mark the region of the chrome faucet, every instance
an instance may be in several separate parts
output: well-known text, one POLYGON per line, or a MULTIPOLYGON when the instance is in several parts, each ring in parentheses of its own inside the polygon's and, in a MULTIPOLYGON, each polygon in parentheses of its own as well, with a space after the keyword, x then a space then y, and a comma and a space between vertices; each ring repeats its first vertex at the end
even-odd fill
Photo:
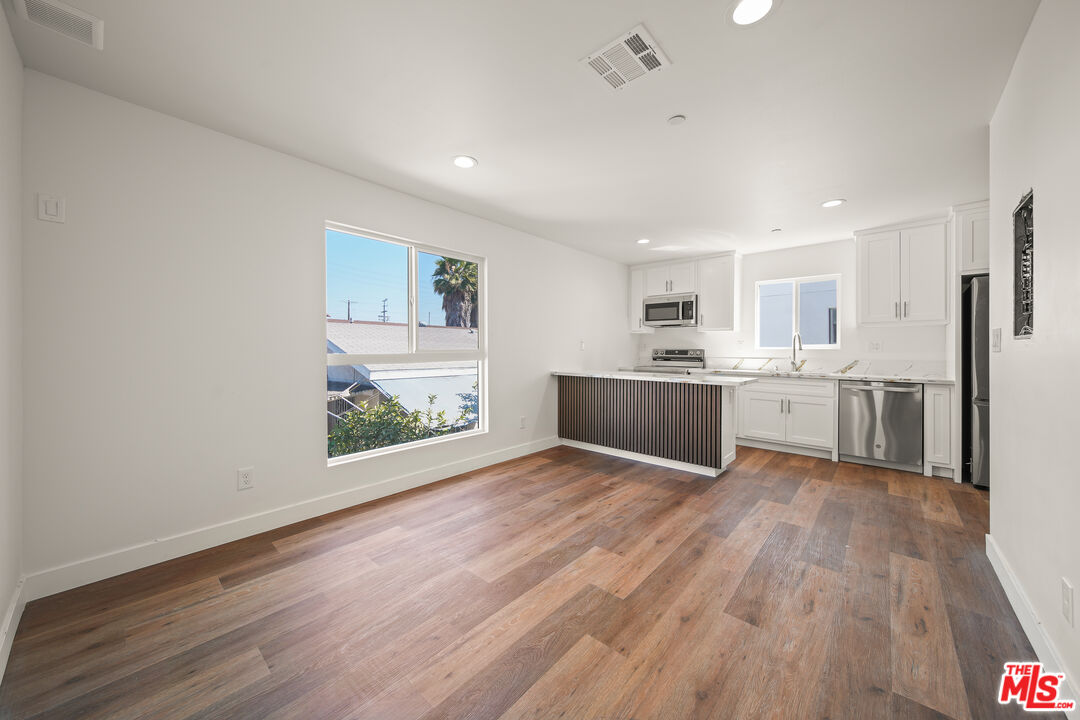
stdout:
POLYGON ((797 350, 801 350, 803 349, 801 337, 800 333, 796 331, 793 335, 792 341, 791 368, 791 372, 797 372, 799 368, 797 357, 797 350))

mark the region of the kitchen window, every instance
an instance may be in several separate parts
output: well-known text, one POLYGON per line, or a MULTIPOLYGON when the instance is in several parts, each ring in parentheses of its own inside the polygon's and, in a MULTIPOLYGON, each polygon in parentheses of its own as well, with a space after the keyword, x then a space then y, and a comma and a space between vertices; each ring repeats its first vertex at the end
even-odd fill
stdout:
POLYGON ((483 320, 485 307, 484 258, 419 244, 400 238, 329 223, 326 228, 327 454, 331 463, 422 444, 440 442, 485 431, 484 397, 486 346, 483 320))
POLYGON ((840 348, 839 325, 839 296, 840 278, 837 274, 811 277, 756 282, 756 344, 759 349, 787 349, 791 347, 794 332, 798 331, 802 339, 803 347, 813 349, 840 348))

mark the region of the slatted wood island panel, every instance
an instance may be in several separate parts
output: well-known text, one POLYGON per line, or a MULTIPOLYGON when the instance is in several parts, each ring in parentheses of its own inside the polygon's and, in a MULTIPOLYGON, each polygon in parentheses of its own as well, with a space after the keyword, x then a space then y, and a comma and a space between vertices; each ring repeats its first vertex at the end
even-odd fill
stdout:
POLYGON ((558 434, 561 439, 602 451, 611 450, 661 464, 675 463, 694 467, 704 474, 717 475, 735 458, 733 386, 753 381, 749 379, 698 380, 687 377, 659 377, 642 374, 558 374, 558 434))

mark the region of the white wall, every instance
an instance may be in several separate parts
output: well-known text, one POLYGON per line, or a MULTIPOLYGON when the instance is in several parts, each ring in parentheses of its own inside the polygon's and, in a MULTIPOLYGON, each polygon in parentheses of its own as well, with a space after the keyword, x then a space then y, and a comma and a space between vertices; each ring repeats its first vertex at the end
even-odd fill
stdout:
MULTIPOLYGON (((1080 4, 1072 0, 1042 0, 991 123, 991 325, 1002 328, 1002 352, 991 354, 991 535, 1033 607, 1043 629, 1072 673, 1080 672, 1080 631, 1066 624, 1060 611, 1059 577, 1067 576, 1080 593, 1080 475, 1076 460, 1076 419, 1080 385, 1076 364, 1080 354, 1080 203, 1080 47, 1075 40, 1080 23, 1080 4), (1030 340, 1012 339, 1012 211, 1029 187, 1035 190, 1035 334, 1030 340)), ((1080 677, 1070 673, 1075 688, 1080 677)))
POLYGON ((10 34, 6 16, 0 11, 0 677, 6 663, 7 651, 14 629, 7 633, 9 623, 17 622, 17 609, 12 602, 21 572, 22 536, 22 391, 21 218, 21 149, 23 66, 10 34))
POLYGON ((414 484, 425 482, 551 443, 556 431, 553 368, 608 368, 629 360, 633 345, 625 330, 626 270, 623 266, 232 138, 29 70, 26 75, 25 179, 26 395, 26 567, 34 596, 414 484), (491 433, 327 468, 325 422, 325 280, 323 222, 329 219, 488 257, 491 433), (67 224, 42 223, 32 218, 36 192, 62 195, 67 200, 67 224), (235 469, 255 465, 257 488, 239 494, 235 488, 235 469), (231 524, 235 520, 299 503, 300 508, 231 524), (382 481, 415 473, 401 483, 382 481))
POLYGON ((732 332, 702 332, 684 329, 658 329, 653 335, 641 335, 639 359, 645 359, 653 347, 704 347, 710 357, 774 357, 778 351, 755 349, 755 283, 759 281, 837 273, 841 274, 840 323, 841 347, 837 349, 803 351, 799 357, 819 358, 830 361, 836 358, 838 367, 858 358, 889 360, 894 359, 913 359, 945 363, 945 328, 941 326, 895 328, 881 327, 859 327, 856 323, 856 251, 854 239, 747 255, 742 258, 741 319, 740 330, 732 332), (881 343, 880 351, 870 352, 871 341, 881 343))

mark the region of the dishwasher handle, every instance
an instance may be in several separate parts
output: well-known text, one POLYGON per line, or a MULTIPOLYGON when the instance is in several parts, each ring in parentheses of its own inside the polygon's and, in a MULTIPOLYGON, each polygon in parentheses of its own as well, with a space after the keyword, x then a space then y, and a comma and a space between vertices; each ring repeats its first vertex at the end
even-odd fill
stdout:
POLYGON ((922 389, 920 386, 908 387, 873 386, 846 386, 841 389, 845 390, 875 392, 880 391, 902 393, 917 393, 922 389))

